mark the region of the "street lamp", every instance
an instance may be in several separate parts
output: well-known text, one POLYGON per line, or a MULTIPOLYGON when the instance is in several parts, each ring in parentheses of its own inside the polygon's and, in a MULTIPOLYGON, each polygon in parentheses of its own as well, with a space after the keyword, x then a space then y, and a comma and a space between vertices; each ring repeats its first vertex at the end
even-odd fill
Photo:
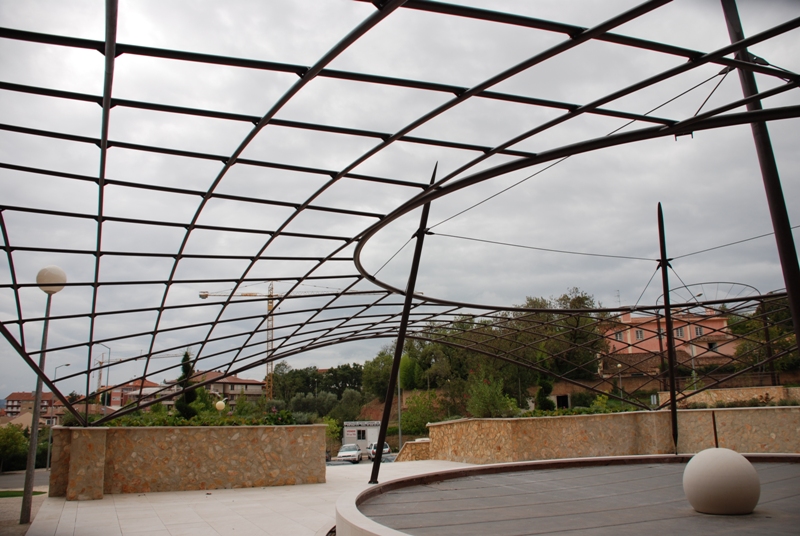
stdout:
MULTIPOLYGON (((111 361, 111 348, 106 345, 102 343, 97 343, 109 350, 108 362, 109 366, 107 370, 107 376, 106 378, 107 386, 111 385, 110 379, 111 361)), ((109 402, 108 406, 112 402, 113 390, 109 392, 108 399, 109 402)), ((99 372, 101 378, 100 383, 102 383, 102 367, 103 363, 101 363, 101 368, 99 372)), ((103 409, 103 413, 105 416, 105 404, 102 404, 102 396, 100 400, 103 409)), ((98 389, 102 388, 101 384, 98 389)))
POLYGON ((618 384, 620 398, 623 394, 622 381, 621 376, 621 372, 622 364, 618 362, 617 366, 618 374, 618 384))
MULTIPOLYGON (((52 428, 55 422, 55 412, 53 416, 54 417, 50 424, 49 429, 48 439, 47 462, 47 471, 50 471, 51 454, 52 436, 52 428)), ((57 379, 58 369, 62 367, 67 367, 71 365, 68 362, 67 364, 63 364, 56 367, 54 373, 54 383, 57 379)))
POLYGON ((54 373, 54 381, 57 380, 58 370, 58 369, 62 367, 67 367, 71 365, 68 362, 67 364, 63 364, 56 367, 54 373))
MULTIPOLYGON (((21 512, 20 517, 20 524, 30 523, 32 503, 32 497, 38 436, 38 429, 42 391, 42 378, 38 373, 34 401, 33 413, 30 431, 29 446, 21 512)), ((52 295, 63 289, 67 280, 65 272, 57 266, 47 266, 39 271, 36 278, 37 285, 47 296, 44 325, 39 363, 39 370, 42 374, 45 369, 45 361, 50 312, 52 295)))

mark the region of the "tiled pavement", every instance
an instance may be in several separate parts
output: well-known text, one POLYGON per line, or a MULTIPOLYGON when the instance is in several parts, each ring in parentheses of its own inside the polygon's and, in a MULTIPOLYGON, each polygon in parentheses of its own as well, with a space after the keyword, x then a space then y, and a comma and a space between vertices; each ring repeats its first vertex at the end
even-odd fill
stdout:
MULTIPOLYGON (((113 536, 117 535, 190 536, 234 535, 239 536, 324 536, 335 523, 335 504, 340 495, 367 488, 372 464, 365 461, 357 465, 327 466, 326 483, 265 488, 108 495, 98 501, 67 501, 62 498, 46 498, 28 532, 28 536, 113 536)), ((421 461, 417 462, 388 463, 381 466, 380 482, 403 477, 467 466, 460 463, 440 461, 421 461)))

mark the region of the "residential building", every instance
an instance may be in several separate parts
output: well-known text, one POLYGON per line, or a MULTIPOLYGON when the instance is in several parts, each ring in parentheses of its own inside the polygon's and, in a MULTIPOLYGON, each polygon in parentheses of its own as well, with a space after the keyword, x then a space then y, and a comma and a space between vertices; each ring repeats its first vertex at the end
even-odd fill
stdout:
MULTIPOLYGON (((6 397, 6 412, 7 416, 13 419, 24 413, 28 412, 32 414, 35 400, 35 392, 14 392, 6 397)), ((52 392, 43 392, 40 407, 40 416, 47 425, 56 424, 55 403, 57 400, 52 392)))
MULTIPOLYGON (((233 376, 222 378, 223 374, 217 371, 197 371, 190 381, 194 383, 211 381, 204 386, 212 395, 216 399, 227 399, 227 403, 231 408, 235 407, 237 399, 243 396, 249 401, 254 402, 263 397, 265 382, 233 376)), ((170 407, 175 404, 173 396, 178 392, 177 380, 169 380, 160 385, 146 380, 140 392, 140 382, 123 386, 124 392, 122 396, 123 405, 133 402, 140 397, 144 400, 154 397, 163 398, 162 403, 170 407)))
MULTIPOLYGON (((606 332, 609 350, 602 360, 599 372, 605 379, 621 383, 626 390, 644 389, 663 388, 666 377, 663 373, 657 383, 652 379, 665 371, 667 355, 667 342, 665 321, 663 317, 625 313, 611 323, 606 332)), ((722 366, 734 363, 738 340, 729 332, 728 318, 711 309, 701 312, 675 312, 672 316, 673 339, 676 352, 676 365, 687 369, 710 366, 722 366)))
POLYGON ((200 371, 195 374, 191 381, 200 382, 212 381, 205 386, 209 391, 221 399, 227 398, 228 406, 235 407, 237 399, 243 396, 250 402, 254 402, 265 396, 265 382, 263 381, 241 378, 236 375, 222 378, 222 373, 217 371, 200 371))

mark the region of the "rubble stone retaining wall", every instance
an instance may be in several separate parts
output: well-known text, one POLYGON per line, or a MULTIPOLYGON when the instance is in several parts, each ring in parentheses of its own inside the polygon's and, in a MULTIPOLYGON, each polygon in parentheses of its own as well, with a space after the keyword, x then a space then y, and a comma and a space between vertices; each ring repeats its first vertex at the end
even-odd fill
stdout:
MULTIPOLYGON (((722 402, 747 401, 755 398, 766 402, 787 399, 800 400, 800 387, 766 386, 761 387, 750 387, 719 389, 711 389, 697 393, 681 403, 685 405, 691 403, 704 403, 711 407, 718 402, 722 402)), ((658 392, 659 404, 669 400, 670 392, 658 392)))
MULTIPOLYGON (((666 411, 510 419, 467 419, 430 424, 430 459, 435 459, 477 464, 618 455, 673 454, 670 412, 666 411)), ((760 408, 729 408, 709 410, 682 410, 678 412, 678 453, 695 453, 715 446, 714 434, 715 426, 719 447, 729 448, 743 453, 800 453, 800 407, 764 407, 760 408)))
POLYGON ((425 438, 413 441, 405 442, 402 447, 397 456, 394 462, 429 460, 430 459, 430 439, 425 438))
POLYGON ((325 424, 298 426, 169 427, 69 428, 56 427, 53 431, 53 449, 50 482, 50 496, 66 496, 67 500, 102 499, 103 493, 133 493, 274 486, 325 482, 325 424))

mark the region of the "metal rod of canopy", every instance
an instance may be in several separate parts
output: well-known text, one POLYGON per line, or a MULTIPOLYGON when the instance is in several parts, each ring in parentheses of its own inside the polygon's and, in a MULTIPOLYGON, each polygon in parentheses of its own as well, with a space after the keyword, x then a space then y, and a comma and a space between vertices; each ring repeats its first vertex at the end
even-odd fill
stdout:
MULTIPOLYGON (((766 122, 752 122, 751 126, 774 232, 795 333, 800 333, 800 267, 780 178, 766 122)), ((731 42, 736 43, 745 39, 735 0, 721 0, 731 42)), ((738 68, 743 95, 747 97, 759 94, 754 74, 749 70, 738 68)), ((736 59, 755 64, 753 56, 743 47, 736 54, 736 59)), ((748 111, 759 111, 763 109, 760 100, 753 100, 746 105, 748 111)))
POLYGON ((664 300, 664 314, 666 326, 666 337, 668 357, 668 369, 670 400, 670 405, 672 436, 675 452, 677 455, 678 435, 675 368, 676 362, 676 356, 669 289, 668 269, 670 260, 667 256, 663 214, 661 203, 658 203, 658 224, 660 251, 661 257, 659 261, 659 265, 662 273, 662 280, 664 300))
MULTIPOLYGON (((412 303, 425 234, 427 230, 427 224, 430 207, 430 203, 426 203, 423 207, 419 228, 416 233, 416 244, 406 290, 404 304, 397 339, 392 367, 379 434, 370 480, 369 484, 377 484, 379 471, 382 458, 383 447, 386 437, 395 387, 397 383, 400 362, 404 346, 410 311, 412 303)), ((434 185, 438 162, 433 171, 429 188, 434 185)), ((397 399, 400 405, 401 400, 397 399)))

